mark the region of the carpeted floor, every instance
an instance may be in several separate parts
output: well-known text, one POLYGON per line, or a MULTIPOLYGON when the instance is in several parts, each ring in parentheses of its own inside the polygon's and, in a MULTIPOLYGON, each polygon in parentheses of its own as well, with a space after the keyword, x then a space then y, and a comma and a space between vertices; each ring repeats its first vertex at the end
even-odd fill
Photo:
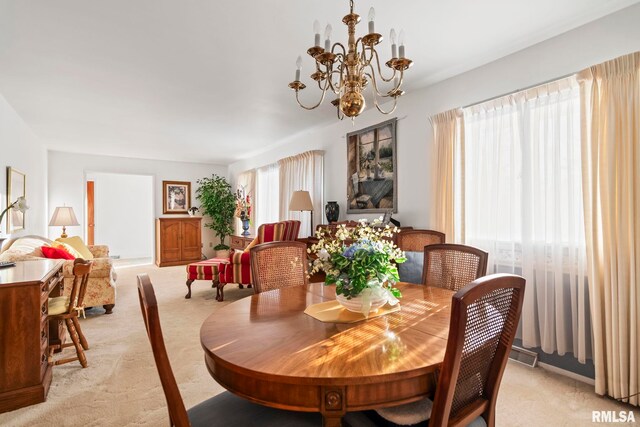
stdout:
MULTIPOLYGON (((159 268, 150 265, 118 269, 117 303, 112 315, 105 316, 102 309, 91 310, 82 322, 82 327, 91 347, 87 354, 89 367, 83 370, 77 362, 54 367, 53 381, 46 402, 0 415, 0 426, 161 426, 169 424, 165 401, 141 317, 135 282, 136 274, 148 272, 156 289, 165 340, 176 377, 187 408, 221 391, 221 387, 211 378, 204 365, 199 339, 200 325, 213 310, 233 301, 252 294, 252 290, 229 286, 225 288, 225 303, 215 302, 215 291, 204 281, 194 282, 192 300, 183 299, 186 292, 184 267, 159 268)), ((591 426, 592 410, 631 410, 632 408, 595 395, 591 386, 539 369, 532 369, 510 361, 504 376, 498 401, 497 426, 591 426)), ((635 410, 636 419, 640 421, 640 411, 635 410)), ((221 328, 234 325, 220 325, 221 328)))

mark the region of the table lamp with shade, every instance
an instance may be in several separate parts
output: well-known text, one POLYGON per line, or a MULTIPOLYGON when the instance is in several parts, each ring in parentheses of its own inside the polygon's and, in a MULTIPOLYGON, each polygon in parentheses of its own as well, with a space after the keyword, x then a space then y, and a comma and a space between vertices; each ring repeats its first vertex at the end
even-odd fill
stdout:
POLYGON ((302 190, 294 191, 290 201, 289 208, 290 211, 309 211, 311 216, 310 215, 311 223, 311 232, 308 236, 313 236, 313 204, 309 192, 302 190))
POLYGON ((56 207, 50 221, 49 226, 62 226, 62 231, 61 238, 67 238, 66 229, 67 226, 76 226, 80 225, 76 217, 72 207, 62 206, 64 207, 56 207))

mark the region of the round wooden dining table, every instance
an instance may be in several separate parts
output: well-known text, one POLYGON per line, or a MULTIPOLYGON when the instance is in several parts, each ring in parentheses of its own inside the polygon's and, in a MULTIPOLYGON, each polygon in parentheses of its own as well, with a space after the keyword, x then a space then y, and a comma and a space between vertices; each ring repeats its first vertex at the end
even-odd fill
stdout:
POLYGON ((397 405, 414 401, 431 395, 435 387, 435 371, 443 361, 448 333, 452 291, 440 288, 402 283, 397 286, 403 293, 400 311, 354 323, 324 323, 304 313, 305 308, 309 305, 335 299, 335 288, 318 282, 256 294, 229 304, 208 317, 203 323, 200 334, 207 368, 214 379, 231 392, 263 405, 284 409, 322 413, 325 426, 339 426, 343 415, 347 412, 397 405))

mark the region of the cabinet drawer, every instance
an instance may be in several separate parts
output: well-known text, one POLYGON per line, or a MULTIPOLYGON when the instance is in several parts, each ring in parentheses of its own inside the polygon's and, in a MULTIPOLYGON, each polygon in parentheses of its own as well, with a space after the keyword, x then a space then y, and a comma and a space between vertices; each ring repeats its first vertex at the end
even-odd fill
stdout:
POLYGON ((245 247, 244 239, 241 238, 236 236, 232 236, 230 245, 232 249, 244 249, 245 247))

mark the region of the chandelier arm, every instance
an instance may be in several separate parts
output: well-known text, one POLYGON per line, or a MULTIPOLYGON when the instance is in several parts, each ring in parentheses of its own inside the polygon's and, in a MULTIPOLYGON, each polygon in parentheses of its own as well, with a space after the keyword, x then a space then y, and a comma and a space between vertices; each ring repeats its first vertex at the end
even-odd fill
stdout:
POLYGON ((342 85, 341 80, 336 84, 333 82, 332 77, 333 79, 333 74, 337 74, 341 75, 340 71, 336 70, 332 70, 330 74, 327 77, 331 90, 336 94, 340 92, 341 86, 342 85))
MULTIPOLYGON (((372 56, 375 55, 376 61, 375 60, 378 70, 378 74, 383 81, 388 82, 392 81, 396 76, 398 70, 394 69, 393 68, 393 73, 390 78, 385 78, 383 74, 382 69, 380 65, 380 61, 379 56, 376 50, 372 48, 373 52, 372 56)), ((398 86, 399 87, 395 89, 397 89, 400 87, 398 86)))
POLYGON ((371 80, 373 86, 374 98, 375 100, 375 95, 376 95, 383 98, 385 97, 389 97, 388 93, 386 94, 381 93, 378 88, 377 82, 375 78, 375 74, 374 70, 372 66, 368 66, 372 69, 373 74, 366 72, 363 74, 366 76, 371 80))
POLYGON ((316 108, 320 105, 321 105, 325 98, 326 93, 328 88, 328 84, 325 84, 324 90, 323 88, 322 91, 322 95, 319 101, 313 106, 309 107, 302 104, 299 99, 299 91, 296 91, 296 100, 299 106, 307 110, 312 110, 316 108))
POLYGON ((386 115, 391 114, 396 110, 397 104, 397 97, 394 97, 393 107, 389 111, 385 111, 381 108, 379 104, 378 105, 377 97, 374 96, 374 104, 377 110, 381 113, 386 115))
POLYGON ((344 45, 339 42, 335 42, 332 47, 331 52, 337 55, 341 55, 344 57, 346 57, 347 53, 347 51, 344 45), (339 53, 334 52, 334 51, 336 47, 337 47, 341 48, 343 52, 342 53, 338 52, 339 53))

